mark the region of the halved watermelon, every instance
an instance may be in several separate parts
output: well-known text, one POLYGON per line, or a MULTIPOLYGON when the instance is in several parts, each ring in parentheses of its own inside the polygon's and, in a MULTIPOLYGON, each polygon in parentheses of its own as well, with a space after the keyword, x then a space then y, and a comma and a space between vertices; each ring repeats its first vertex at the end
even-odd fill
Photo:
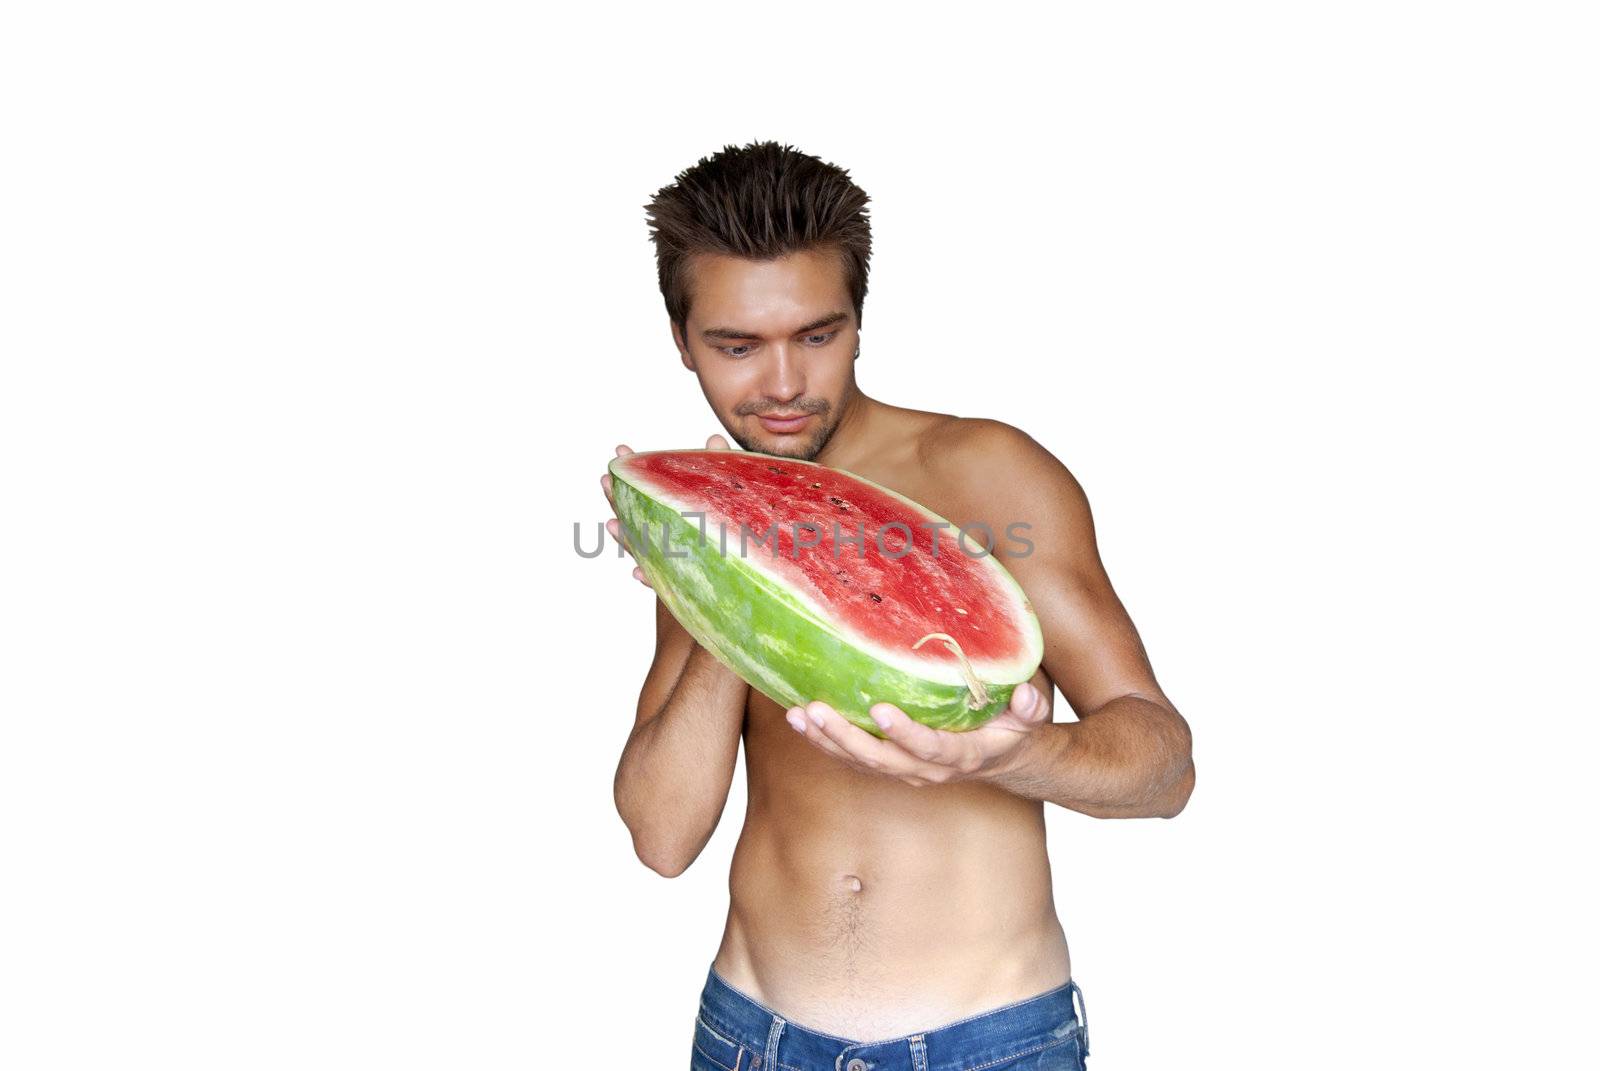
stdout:
POLYGON ((875 702, 892 703, 923 724, 954 731, 974 729, 1005 709, 1015 685, 1028 680, 1041 664, 1043 646, 1040 625, 1021 587, 993 554, 974 556, 994 540, 971 532, 961 549, 955 525, 910 499, 853 474, 805 461, 729 449, 634 452, 611 460, 613 499, 628 548, 666 606, 693 637, 753 687, 787 707, 821 699, 864 730, 882 736, 867 712, 875 702))

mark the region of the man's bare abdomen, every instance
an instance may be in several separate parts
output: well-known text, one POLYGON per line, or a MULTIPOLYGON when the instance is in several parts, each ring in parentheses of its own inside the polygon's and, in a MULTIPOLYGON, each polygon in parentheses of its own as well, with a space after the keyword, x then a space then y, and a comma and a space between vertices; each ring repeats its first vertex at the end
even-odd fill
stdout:
POLYGON ((746 737, 749 807, 730 873, 730 910, 725 935, 713 965, 728 982, 802 1027, 861 1041, 886 1039, 925 1030, 1044 992, 1069 980, 1070 964, 1064 934, 1055 914, 1041 805, 977 782, 915 788, 894 779, 858 772, 799 738, 770 701, 752 693, 746 737))

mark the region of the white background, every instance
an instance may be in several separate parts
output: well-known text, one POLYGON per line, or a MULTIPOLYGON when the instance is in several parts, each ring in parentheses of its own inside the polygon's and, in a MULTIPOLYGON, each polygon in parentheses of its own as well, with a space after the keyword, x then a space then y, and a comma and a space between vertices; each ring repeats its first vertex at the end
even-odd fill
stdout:
POLYGON ((4 735, 0 753, 0 1063, 13 1068, 679 1067, 726 908, 727 865, 744 809, 742 769, 716 837, 688 873, 668 882, 637 863, 609 792, 651 646, 650 597, 615 559, 578 559, 571 524, 607 516, 597 480, 614 446, 693 447, 718 428, 670 344, 641 205, 681 169, 727 144, 774 137, 846 167, 871 196, 875 247, 859 374, 864 390, 898 404, 1009 420, 1055 451, 1088 489, 1109 570, 1195 740, 1199 786, 1178 820, 1103 821, 1049 808, 1057 900, 1088 1007, 1095 1069, 1575 1066, 1593 1012, 1594 510, 1597 202, 1595 35, 1576 4, 1120 4, 1067 12, 1009 6, 683 5, 537 13, 532 5, 13 5, 0 20, 0 428, 4 735))

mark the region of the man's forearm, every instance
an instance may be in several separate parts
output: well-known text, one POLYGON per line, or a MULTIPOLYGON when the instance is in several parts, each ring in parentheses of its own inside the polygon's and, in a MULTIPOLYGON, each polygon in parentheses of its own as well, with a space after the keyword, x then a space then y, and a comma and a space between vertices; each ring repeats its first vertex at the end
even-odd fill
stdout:
POLYGON ((1079 721, 1047 724, 1034 731, 1009 762, 988 776, 988 780, 1024 798, 1044 800, 1097 817, 1172 817, 1182 810, 1192 789, 1194 776, 1189 728, 1180 714, 1160 704, 1135 696, 1122 696, 1087 714, 1079 721))
POLYGON ((700 853, 720 818, 732 779, 742 727, 747 685, 697 643, 678 681, 658 715, 641 722, 630 736, 618 764, 613 788, 617 809, 632 834, 637 854, 653 868, 668 874, 680 872, 700 853))

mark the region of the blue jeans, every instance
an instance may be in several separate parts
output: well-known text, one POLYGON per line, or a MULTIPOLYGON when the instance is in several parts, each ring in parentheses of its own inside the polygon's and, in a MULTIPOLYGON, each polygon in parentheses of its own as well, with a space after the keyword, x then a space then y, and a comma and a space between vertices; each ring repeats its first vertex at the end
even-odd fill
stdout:
POLYGON ((925 1031, 890 1040, 859 1042, 799 1027, 727 983, 713 968, 704 986, 695 1028, 690 1071, 1083 1071, 1089 1051, 1086 1006, 1075 980, 1038 995, 925 1031))

